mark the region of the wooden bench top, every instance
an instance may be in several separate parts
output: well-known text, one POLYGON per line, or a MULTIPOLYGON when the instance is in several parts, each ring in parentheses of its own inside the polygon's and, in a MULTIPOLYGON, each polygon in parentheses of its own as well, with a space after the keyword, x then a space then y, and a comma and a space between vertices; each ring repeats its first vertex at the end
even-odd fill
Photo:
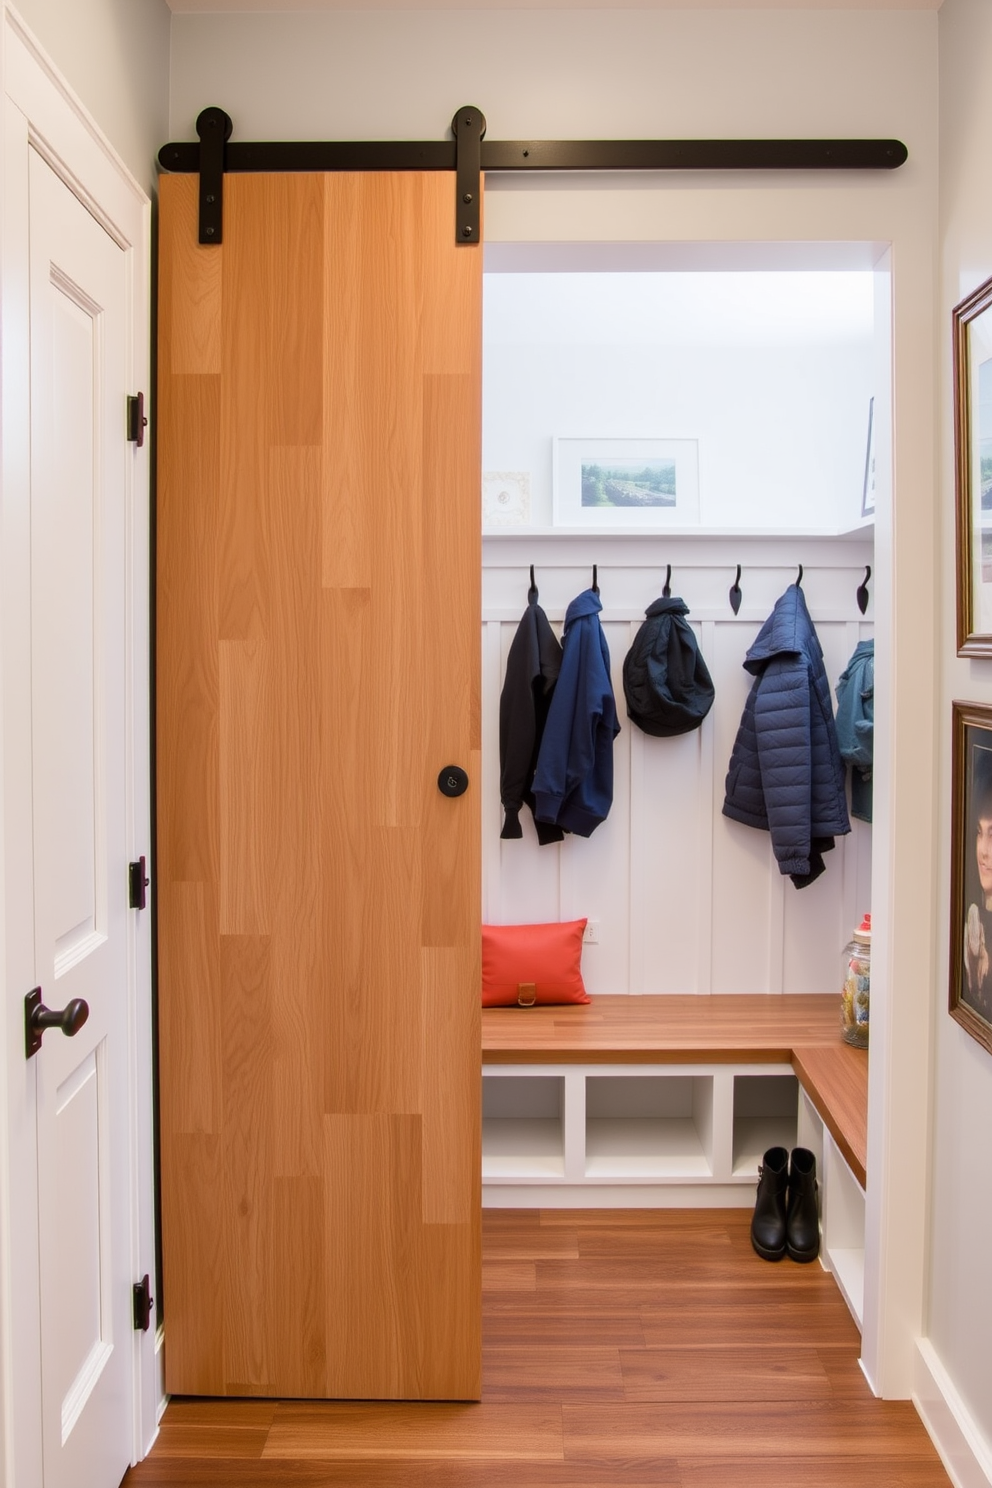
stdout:
POLYGON ((866 1187, 868 1068, 868 1052, 845 1044, 839 1040, 831 1047, 800 1046, 793 1050, 792 1063, 802 1085, 862 1188, 866 1187))
POLYGON ((588 1005, 482 1009, 482 1063, 790 1063, 859 1182, 865 1184, 868 1061, 866 1051, 851 1048, 840 1039, 838 994, 597 996, 588 1005))

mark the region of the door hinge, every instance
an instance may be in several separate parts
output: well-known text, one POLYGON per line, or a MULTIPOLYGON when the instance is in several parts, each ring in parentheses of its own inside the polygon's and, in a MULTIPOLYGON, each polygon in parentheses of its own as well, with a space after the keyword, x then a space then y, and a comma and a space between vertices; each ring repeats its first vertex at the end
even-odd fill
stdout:
POLYGON ((133 1285, 133 1327, 135 1331, 147 1332, 150 1326, 152 1305, 154 1300, 150 1292, 150 1276, 146 1273, 140 1282, 133 1285))
POLYGON ((136 444, 138 448, 143 448, 145 436, 144 432, 148 422, 144 412, 144 394, 140 392, 135 395, 127 395, 127 440, 136 444))
POLYGON ((146 896, 146 889, 149 883, 149 879, 146 875, 146 859, 143 854, 138 860, 129 863, 129 907, 133 909, 145 909, 147 901, 146 896))

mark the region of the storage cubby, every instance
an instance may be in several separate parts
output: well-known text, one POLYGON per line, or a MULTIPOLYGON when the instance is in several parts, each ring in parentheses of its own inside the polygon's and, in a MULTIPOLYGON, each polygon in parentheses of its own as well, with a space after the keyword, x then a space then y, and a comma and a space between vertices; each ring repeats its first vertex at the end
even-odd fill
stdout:
POLYGON ((702 1064, 494 1064, 483 1065, 483 1197, 486 1204, 674 1204, 735 1205, 752 1203, 757 1164, 766 1145, 795 1145, 797 1082, 790 1066, 702 1064))
POLYGON ((759 1165, 766 1150, 777 1145, 790 1150, 797 1143, 797 1131, 799 1084, 794 1074, 786 1072, 781 1075, 762 1075, 737 1074, 734 1079, 732 1151, 732 1173, 735 1178, 757 1178, 759 1165))
POLYGON ((483 1081, 482 1167, 483 1179, 550 1180, 564 1177, 563 1107, 564 1103, 564 1077, 557 1075, 505 1075, 489 1073, 483 1081))
POLYGON ((600 1180, 620 1178, 703 1178, 712 1176, 713 1099, 713 1077, 674 1075, 631 1076, 595 1075, 586 1078, 585 1175, 600 1180))
POLYGON ((859 1327, 862 1323, 864 1292, 865 1217, 866 1207, 865 1191, 849 1166, 805 1091, 800 1094, 798 1142, 814 1153, 817 1166, 821 1214, 821 1260, 824 1268, 832 1273, 859 1327))
POLYGON ((822 1228, 824 1266, 832 1272, 860 1328, 863 1315, 865 1248, 865 1194, 838 1149, 829 1132, 825 1132, 822 1177, 823 1205, 822 1228))

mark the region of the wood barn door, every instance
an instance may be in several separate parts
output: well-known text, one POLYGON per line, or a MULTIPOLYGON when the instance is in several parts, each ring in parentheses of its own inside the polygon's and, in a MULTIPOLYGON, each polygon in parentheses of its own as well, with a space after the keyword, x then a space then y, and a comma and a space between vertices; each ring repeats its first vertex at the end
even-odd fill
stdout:
POLYGON ((167 1389, 181 1394, 471 1399, 480 1396, 479 661, 481 354, 481 249, 454 245, 454 179, 449 173, 230 175, 225 178, 223 246, 197 246, 196 176, 161 179, 157 548, 157 763, 162 1215, 167 1389), (469 771, 469 793, 452 800, 438 792, 438 771, 452 763, 469 771))

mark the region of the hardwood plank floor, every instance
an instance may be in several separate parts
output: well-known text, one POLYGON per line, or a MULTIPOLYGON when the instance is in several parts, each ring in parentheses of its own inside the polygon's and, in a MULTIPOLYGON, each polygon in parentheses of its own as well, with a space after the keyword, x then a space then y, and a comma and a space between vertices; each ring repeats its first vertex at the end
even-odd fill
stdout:
POLYGON ((483 1399, 481 1404, 172 1400, 152 1454, 125 1479, 125 1488, 552 1488, 893 1488, 945 1488, 949 1481, 911 1403, 874 1400, 858 1365, 859 1336, 832 1279, 817 1265, 766 1264, 749 1247, 747 1210, 489 1211, 484 1212, 483 1399))

